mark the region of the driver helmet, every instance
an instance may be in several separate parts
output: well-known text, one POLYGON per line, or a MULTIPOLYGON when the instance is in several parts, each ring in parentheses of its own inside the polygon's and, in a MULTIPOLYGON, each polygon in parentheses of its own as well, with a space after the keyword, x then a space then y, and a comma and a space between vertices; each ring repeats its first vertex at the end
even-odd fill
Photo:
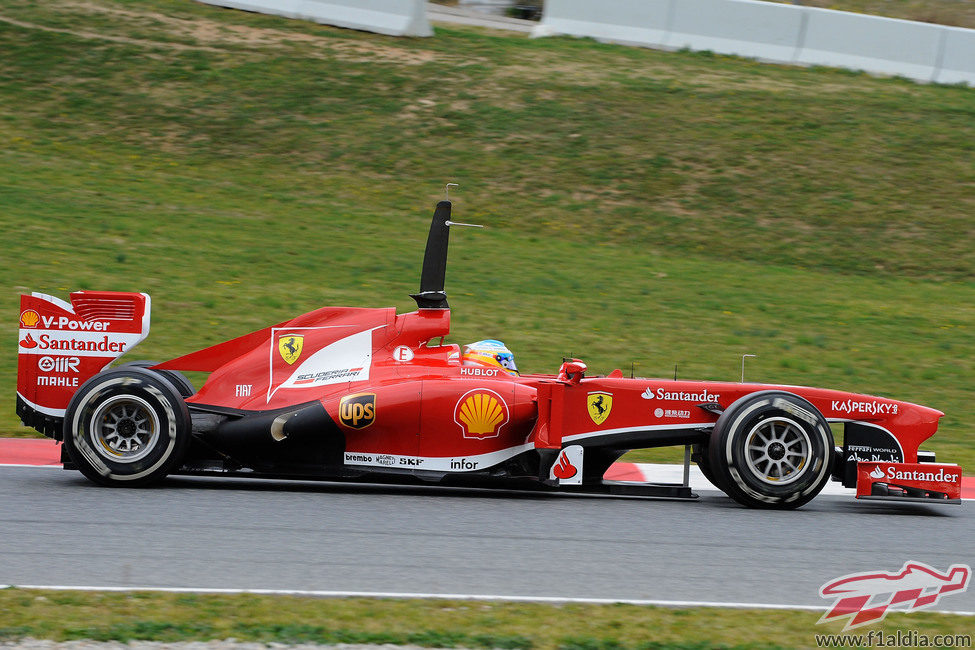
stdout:
POLYGON ((466 345, 463 349, 462 362, 463 366, 475 366, 497 368, 508 374, 517 376, 519 375, 512 352, 500 340, 487 339, 466 345))

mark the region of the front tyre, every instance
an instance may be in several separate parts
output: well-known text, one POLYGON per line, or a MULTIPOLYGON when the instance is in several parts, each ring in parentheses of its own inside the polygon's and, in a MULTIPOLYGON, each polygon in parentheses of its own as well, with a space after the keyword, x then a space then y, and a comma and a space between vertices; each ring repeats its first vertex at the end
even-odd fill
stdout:
POLYGON ((715 487, 720 490, 723 490, 722 486, 718 484, 718 480, 711 468, 710 463, 710 458, 707 445, 695 445, 692 457, 706 479, 715 487))
POLYGON ((806 503, 817 495, 829 481, 833 447, 832 433, 826 420, 812 404, 797 395, 782 391, 763 391, 742 397, 724 411, 716 423, 709 442, 708 465, 725 492, 736 501, 748 507, 772 509, 794 509, 806 503))
POLYGON ((151 370, 132 366, 126 366, 102 372, 88 380, 74 395, 67 409, 64 422, 64 445, 70 459, 85 476, 98 484, 110 486, 143 486, 159 481, 182 462, 191 434, 191 419, 186 405, 177 388, 164 376, 151 370))

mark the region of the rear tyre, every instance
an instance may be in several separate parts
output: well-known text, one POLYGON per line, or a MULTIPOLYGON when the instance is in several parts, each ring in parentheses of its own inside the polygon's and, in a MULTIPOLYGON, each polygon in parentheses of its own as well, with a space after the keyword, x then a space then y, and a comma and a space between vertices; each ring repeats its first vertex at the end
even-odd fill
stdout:
MULTIPOLYGON (((167 378, 170 382, 179 392, 182 397, 189 397, 193 395, 197 392, 195 388, 189 380, 183 374, 178 371, 172 370, 155 370, 153 371, 167 378)), ((138 360, 121 364, 115 368, 133 367, 148 368, 161 363, 157 361, 143 360, 138 360)))
POLYGON ((183 398, 167 377, 150 370, 134 366, 125 366, 102 372, 88 380, 74 395, 67 409, 64 422, 64 445, 69 458, 84 475, 95 483, 108 486, 142 486, 157 482, 181 464, 191 435, 191 419, 183 398))
POLYGON ((771 509, 794 509, 806 503, 817 495, 830 479, 830 468, 833 457, 833 438, 828 423, 813 405, 799 396, 783 391, 764 391, 742 397, 723 412, 716 423, 709 442, 708 463, 720 487, 734 500, 748 507, 771 509))

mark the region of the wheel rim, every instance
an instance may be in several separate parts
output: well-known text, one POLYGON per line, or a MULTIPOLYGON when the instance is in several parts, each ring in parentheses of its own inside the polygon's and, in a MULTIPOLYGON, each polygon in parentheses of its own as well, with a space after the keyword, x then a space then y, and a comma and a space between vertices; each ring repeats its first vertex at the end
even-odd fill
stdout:
POLYGON ((748 469, 756 478, 766 484, 779 486, 791 483, 799 479, 809 466, 811 443, 808 433, 796 422, 787 418, 776 417, 763 420, 753 427, 746 438, 745 450, 748 469))
POLYGON ((131 463, 143 458, 154 448, 159 437, 160 423, 158 415, 144 399, 130 395, 112 397, 105 401, 91 417, 91 435, 95 448, 101 456, 113 461, 131 463))

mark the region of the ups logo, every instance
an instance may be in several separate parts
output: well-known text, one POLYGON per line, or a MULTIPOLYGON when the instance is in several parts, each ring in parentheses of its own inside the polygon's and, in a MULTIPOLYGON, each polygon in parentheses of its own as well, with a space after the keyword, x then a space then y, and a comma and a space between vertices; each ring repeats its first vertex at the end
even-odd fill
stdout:
POLYGON ((371 425, 375 419, 376 394, 370 393, 362 393, 344 397, 340 402, 339 409, 340 423, 352 429, 362 429, 371 425))

